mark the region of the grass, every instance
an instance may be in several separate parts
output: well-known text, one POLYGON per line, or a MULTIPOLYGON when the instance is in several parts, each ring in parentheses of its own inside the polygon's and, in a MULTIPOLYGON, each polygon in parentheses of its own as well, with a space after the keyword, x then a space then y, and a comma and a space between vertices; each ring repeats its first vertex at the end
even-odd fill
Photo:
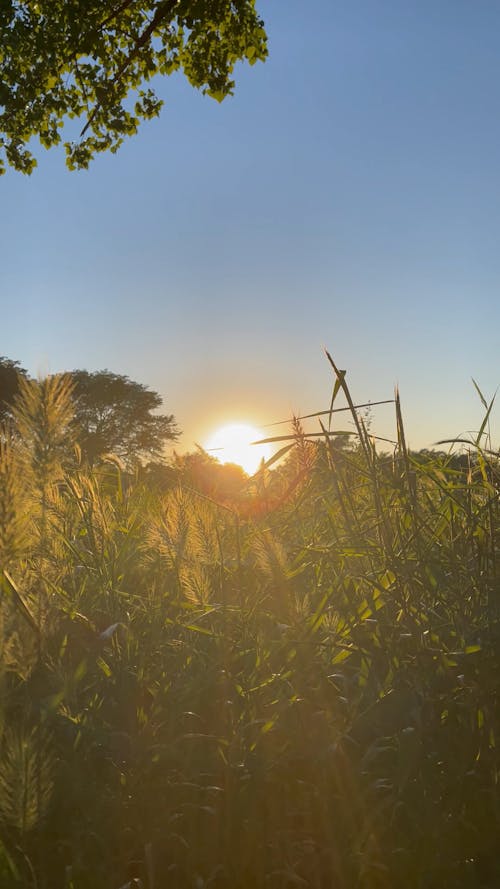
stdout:
POLYGON ((82 463, 67 435, 71 398, 63 380, 29 384, 18 406, 19 437, 2 434, 0 461, 0 541, 2 564, 0 711, 2 731, 0 751, 0 872, 4 885, 57 889, 118 889, 136 877, 150 888, 256 889, 260 887, 460 889, 498 886, 500 645, 498 563, 498 462, 486 438, 487 422, 465 456, 411 454, 406 445, 399 396, 395 397, 395 440, 390 453, 379 452, 341 372, 328 355, 334 375, 332 399, 317 436, 307 436, 296 421, 285 465, 261 471, 242 494, 220 502, 199 490, 177 470, 163 487, 124 473, 113 460, 91 469, 82 463), (341 396, 350 412, 357 444, 347 447, 333 428, 341 396))

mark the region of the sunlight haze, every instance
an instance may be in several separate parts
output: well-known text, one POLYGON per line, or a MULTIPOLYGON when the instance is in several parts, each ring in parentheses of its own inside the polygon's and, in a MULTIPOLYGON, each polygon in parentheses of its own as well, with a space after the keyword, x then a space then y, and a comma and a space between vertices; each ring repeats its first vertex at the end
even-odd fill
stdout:
POLYGON ((271 456, 272 450, 270 445, 256 445, 252 443, 264 437, 263 432, 257 428, 246 424, 230 424, 217 430, 207 441, 205 445, 206 451, 222 463, 234 463, 241 466, 247 474, 252 475, 257 471, 262 460, 267 461, 271 456))

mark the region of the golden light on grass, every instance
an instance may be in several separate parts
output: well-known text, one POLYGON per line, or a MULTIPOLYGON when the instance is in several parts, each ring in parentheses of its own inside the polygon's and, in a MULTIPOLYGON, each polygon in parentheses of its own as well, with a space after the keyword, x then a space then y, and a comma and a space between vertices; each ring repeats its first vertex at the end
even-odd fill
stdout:
POLYGON ((215 457, 222 463, 233 463, 242 467, 248 475, 253 475, 259 467, 262 459, 267 460, 272 456, 271 446, 267 444, 259 445, 252 445, 251 443, 264 437, 264 433, 255 426, 244 424, 231 424, 220 428, 206 441, 205 448, 208 453, 215 457))

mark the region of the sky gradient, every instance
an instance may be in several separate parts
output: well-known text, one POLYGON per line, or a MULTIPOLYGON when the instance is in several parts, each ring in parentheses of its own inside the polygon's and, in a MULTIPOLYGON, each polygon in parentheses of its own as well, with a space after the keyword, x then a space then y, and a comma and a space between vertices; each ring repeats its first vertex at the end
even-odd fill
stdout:
MULTIPOLYGON (((410 445, 419 448, 479 427, 484 412, 470 380, 473 376, 490 399, 500 381, 500 52, 500 6, 483 0, 412 0, 318 0, 306 6, 297 0, 269 0, 257 4, 268 28, 270 57, 264 65, 238 67, 236 95, 220 105, 194 91, 178 76, 155 84, 166 103, 160 118, 147 124, 114 155, 97 157, 87 172, 69 173, 61 151, 37 151, 39 166, 29 179, 11 171, 0 180, 0 300, 1 318, 0 354, 19 360, 32 373, 108 368, 157 389, 183 431, 179 451, 205 441, 217 426, 234 422, 265 424, 328 407, 332 380, 322 349, 325 345, 347 373, 355 400, 389 399, 399 383, 410 445)), ((373 410, 372 432, 391 437, 395 429, 390 407, 373 410)), ((498 410, 492 421, 495 442, 499 439, 498 410)))

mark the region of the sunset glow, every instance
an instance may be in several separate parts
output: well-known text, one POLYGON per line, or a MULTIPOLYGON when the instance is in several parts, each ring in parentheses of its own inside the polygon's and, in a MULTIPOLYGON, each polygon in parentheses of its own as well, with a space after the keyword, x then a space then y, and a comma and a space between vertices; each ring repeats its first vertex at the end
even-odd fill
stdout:
POLYGON ((254 426, 243 424, 232 424, 220 428, 210 437, 205 446, 207 452, 216 458, 222 463, 234 463, 239 465, 250 475, 254 474, 258 469, 262 459, 267 460, 271 457, 272 451, 270 445, 252 445, 251 442, 264 438, 264 433, 254 426))

